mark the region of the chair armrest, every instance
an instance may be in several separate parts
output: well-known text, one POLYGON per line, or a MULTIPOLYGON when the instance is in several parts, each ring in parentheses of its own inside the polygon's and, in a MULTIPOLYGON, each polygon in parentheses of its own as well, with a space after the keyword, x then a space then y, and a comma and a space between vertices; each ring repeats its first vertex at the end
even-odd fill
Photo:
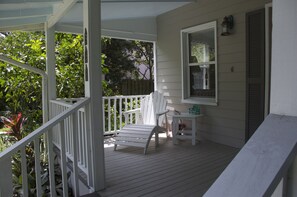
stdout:
POLYGON ((123 114, 125 118, 125 124, 127 124, 129 119, 129 115, 132 114, 136 114, 137 118, 138 118, 140 112, 140 108, 136 108, 138 109, 134 109, 123 112, 123 114))
POLYGON ((156 113, 157 118, 158 117, 165 114, 169 112, 169 110, 167 110, 165 111, 156 113))
POLYGON ((165 110, 167 111, 164 111, 156 113, 156 123, 159 127, 159 117, 163 115, 165 115, 166 121, 167 123, 167 116, 166 115, 169 111, 170 110, 165 110))
POLYGON ((136 108, 138 109, 134 109, 123 112, 124 115, 126 115, 134 113, 140 112, 140 108, 136 108))

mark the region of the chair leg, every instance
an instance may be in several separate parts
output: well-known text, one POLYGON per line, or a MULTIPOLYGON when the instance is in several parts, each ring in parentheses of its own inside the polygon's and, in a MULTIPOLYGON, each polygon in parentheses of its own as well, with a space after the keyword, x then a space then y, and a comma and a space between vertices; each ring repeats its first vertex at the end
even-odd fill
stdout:
POLYGON ((158 147, 159 145, 159 132, 157 132, 159 131, 155 132, 155 146, 158 147))
POLYGON ((117 145, 118 144, 114 144, 114 151, 116 151, 117 145))
POLYGON ((169 138, 169 128, 167 115, 165 113, 165 118, 166 132, 166 137, 169 138))
POLYGON ((147 147, 145 147, 144 150, 144 155, 146 155, 147 149, 147 147))

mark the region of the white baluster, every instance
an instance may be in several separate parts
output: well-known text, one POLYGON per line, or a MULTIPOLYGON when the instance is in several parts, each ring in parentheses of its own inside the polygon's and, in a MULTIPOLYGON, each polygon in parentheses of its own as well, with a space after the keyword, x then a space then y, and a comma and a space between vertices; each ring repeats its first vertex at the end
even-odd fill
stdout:
POLYGON ((67 163, 66 158, 65 141, 65 132, 64 121, 61 121, 59 125, 61 144, 61 148, 60 152, 61 158, 61 163, 62 177, 63 191, 63 195, 64 197, 68 196, 68 190, 67 169, 66 167, 67 163))
POLYGON ((73 129, 72 136, 72 141, 73 159, 73 182, 74 180, 73 187, 75 196, 78 197, 79 195, 79 186, 78 169, 78 163, 77 156, 78 148, 77 143, 78 145, 77 130, 77 113, 73 113, 71 116, 73 129))
POLYGON ((52 197, 55 197, 56 195, 55 179, 54 162, 54 154, 53 150, 52 135, 52 130, 51 130, 47 132, 47 136, 48 154, 48 161, 49 171, 50 189, 50 193, 52 197))
POLYGON ((110 102, 110 98, 108 98, 108 132, 112 131, 111 130, 111 118, 110 109, 111 111, 110 102))
POLYGON ((21 150, 21 161, 22 177, 22 182, 23 196, 26 197, 29 195, 28 192, 28 180, 27 167, 26 150, 26 146, 24 146, 21 150))
MULTIPOLYGON (((133 109, 133 97, 130 97, 130 110, 133 109)), ((130 124, 134 123, 133 122, 133 114, 130 114, 130 124)))
POLYGON ((102 110, 103 124, 104 133, 107 132, 105 126, 105 106, 106 100, 107 99, 103 98, 102 106, 102 110))
POLYGON ((117 99, 115 96, 114 100, 114 104, 113 102, 114 108, 114 132, 116 132, 117 128, 117 99))
POLYGON ((41 173, 40 158, 40 140, 39 138, 35 138, 34 140, 34 144, 35 160, 35 172, 36 178, 35 176, 36 182, 36 192, 37 196, 42 196, 43 191, 42 193, 41 177, 41 173))
POLYGON ((83 136, 82 132, 81 125, 80 111, 76 112, 78 113, 77 116, 78 114, 77 128, 78 134, 77 132, 78 140, 78 161, 80 165, 83 163, 82 158, 83 150, 82 143, 83 137, 81 136, 83 136))
MULTIPOLYGON (((91 150, 92 142, 91 144, 90 128, 90 124, 88 124, 89 116, 90 105, 88 104, 89 105, 85 106, 85 113, 86 131, 87 133, 86 138, 87 142, 86 140, 87 156, 86 154, 87 158, 86 160, 87 164, 87 169, 88 185, 92 186, 93 185, 94 185, 93 181, 92 164, 91 150)), ((104 124, 104 121, 103 122, 104 124)))
POLYGON ((119 117, 120 121, 119 119, 120 123, 119 124, 121 125, 119 126, 121 130, 122 128, 122 97, 120 97, 119 100, 119 117))

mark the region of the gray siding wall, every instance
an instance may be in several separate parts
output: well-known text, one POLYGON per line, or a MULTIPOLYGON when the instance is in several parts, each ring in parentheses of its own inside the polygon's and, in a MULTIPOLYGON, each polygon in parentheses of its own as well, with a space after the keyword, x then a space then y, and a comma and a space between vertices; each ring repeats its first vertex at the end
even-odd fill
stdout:
POLYGON ((244 145, 245 139, 245 127, 246 73, 246 46, 245 42, 246 36, 245 31, 246 27, 245 20, 245 14, 251 11, 264 8, 266 3, 271 2, 266 0, 200 0, 195 3, 190 4, 159 16, 157 19, 157 30, 158 34, 157 45, 157 74, 158 90, 164 93, 168 100, 170 108, 182 111, 186 111, 193 105, 181 103, 182 90, 181 79, 181 53, 180 30, 185 28, 212 21, 217 21, 218 33, 218 106, 201 106, 202 112, 205 116, 199 123, 199 133, 201 137, 224 144, 236 147, 240 147, 244 145), (233 15, 234 19, 234 25, 233 34, 229 36, 221 36, 221 25, 223 17, 229 15, 233 15), (233 66, 235 72, 230 72, 233 66))

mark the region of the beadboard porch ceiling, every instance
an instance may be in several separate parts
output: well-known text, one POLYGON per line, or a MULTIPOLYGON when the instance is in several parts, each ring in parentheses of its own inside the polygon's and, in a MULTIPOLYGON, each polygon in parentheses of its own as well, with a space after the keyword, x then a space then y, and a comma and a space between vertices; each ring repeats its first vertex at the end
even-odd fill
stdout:
MULTIPOLYGON (((83 0, 0 0, 0 32, 19 30, 25 30, 29 31, 42 30, 44 29, 44 23, 48 23, 49 26, 55 26, 57 31, 76 33, 81 33, 83 24, 83 0)), ((114 37, 128 37, 146 40, 156 40, 156 16, 177 8, 194 1, 195 0, 102 0, 101 7, 102 33, 104 35, 114 37)))

